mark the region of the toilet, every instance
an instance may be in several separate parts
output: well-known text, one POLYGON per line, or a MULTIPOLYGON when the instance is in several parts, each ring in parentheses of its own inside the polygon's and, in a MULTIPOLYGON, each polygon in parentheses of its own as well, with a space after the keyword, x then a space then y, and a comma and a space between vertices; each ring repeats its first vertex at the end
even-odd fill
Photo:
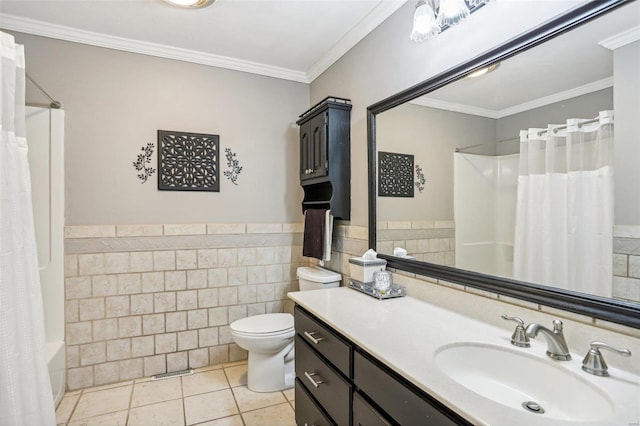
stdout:
MULTIPOLYGON (((271 392, 283 390, 293 387, 295 375, 294 368, 294 338, 295 332, 293 315, 286 313, 273 313, 252 316, 234 321, 230 324, 231 334, 236 344, 242 348, 248 351, 248 389, 257 392, 271 392)), ((339 287, 341 276, 334 272, 317 267, 298 267, 297 274, 300 291, 339 287)))

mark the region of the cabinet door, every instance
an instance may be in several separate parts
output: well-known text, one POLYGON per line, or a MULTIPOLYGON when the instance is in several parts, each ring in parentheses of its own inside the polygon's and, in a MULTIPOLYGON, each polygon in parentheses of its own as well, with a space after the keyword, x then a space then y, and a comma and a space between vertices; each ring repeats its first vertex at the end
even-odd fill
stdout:
POLYGON ((328 117, 328 113, 325 112, 311 119, 300 127, 300 153, 301 157, 300 166, 300 178, 303 180, 326 176, 328 171, 327 135, 328 117))

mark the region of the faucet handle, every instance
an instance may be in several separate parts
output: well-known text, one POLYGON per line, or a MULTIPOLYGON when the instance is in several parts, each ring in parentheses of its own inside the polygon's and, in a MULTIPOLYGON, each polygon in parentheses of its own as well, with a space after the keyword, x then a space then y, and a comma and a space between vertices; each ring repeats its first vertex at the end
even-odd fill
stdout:
POLYGON ((563 323, 561 320, 557 319, 553 321, 553 332, 557 334, 562 333, 563 329, 563 323))
POLYGON ((591 374, 599 376, 609 376, 608 367, 599 349, 605 349, 616 352, 625 357, 631 356, 631 352, 627 349, 619 349, 605 343, 597 341, 592 341, 590 344, 590 348, 587 354, 583 360, 582 367, 583 370, 591 374))
POLYGON ((518 317, 510 317, 505 314, 501 314, 501 318, 505 320, 512 321, 518 323, 511 337, 511 344, 518 347, 530 347, 530 341, 528 337, 524 328, 524 321, 518 317))

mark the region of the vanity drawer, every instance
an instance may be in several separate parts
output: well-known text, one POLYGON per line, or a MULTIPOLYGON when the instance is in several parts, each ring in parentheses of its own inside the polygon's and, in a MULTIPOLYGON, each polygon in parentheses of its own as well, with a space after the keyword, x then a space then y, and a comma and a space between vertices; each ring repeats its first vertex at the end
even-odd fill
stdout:
POLYGON ((313 350, 303 339, 300 335, 296 335, 295 362, 296 377, 303 384, 305 388, 318 402, 326 411, 338 425, 349 425, 351 409, 351 392, 352 386, 342 378, 340 374, 334 370, 323 360, 313 350))
POLYGON ((297 378, 295 382, 295 416, 296 424, 300 426, 333 426, 334 424, 323 412, 317 405, 304 386, 300 383, 300 379, 297 378))
POLYGON ((388 415, 401 425, 451 425, 468 424, 467 422, 435 400, 430 401, 427 396, 411 389, 409 383, 402 383, 391 371, 386 371, 357 351, 354 354, 354 382, 356 386, 378 405, 382 407, 388 415))
POLYGON ((300 337, 308 343, 326 358, 338 369, 349 378, 351 369, 351 346, 342 338, 332 331, 325 325, 314 318, 296 306, 294 314, 295 318, 295 328, 300 337))
POLYGON ((364 399, 358 392, 354 392, 353 399, 353 426, 391 426, 391 423, 386 420, 377 410, 367 403, 364 399))

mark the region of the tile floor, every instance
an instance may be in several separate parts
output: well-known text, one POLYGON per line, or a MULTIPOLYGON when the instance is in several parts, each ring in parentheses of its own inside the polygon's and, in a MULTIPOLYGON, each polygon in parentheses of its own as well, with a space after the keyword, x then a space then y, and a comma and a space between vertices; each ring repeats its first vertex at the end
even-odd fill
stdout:
POLYGON ((80 390, 66 393, 56 412, 58 425, 79 426, 155 426, 194 425, 219 426, 284 426, 295 425, 294 412, 295 405, 293 388, 282 392, 264 393, 251 392, 247 387, 247 362, 216 365, 198 369, 191 375, 154 381, 146 378, 80 390))

